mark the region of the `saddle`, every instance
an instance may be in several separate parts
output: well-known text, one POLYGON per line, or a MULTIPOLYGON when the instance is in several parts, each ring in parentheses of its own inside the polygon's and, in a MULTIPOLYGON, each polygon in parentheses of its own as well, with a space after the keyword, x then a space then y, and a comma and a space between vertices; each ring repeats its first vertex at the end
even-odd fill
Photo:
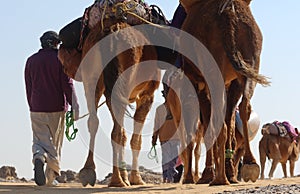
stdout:
POLYGON ((94 4, 86 8, 83 16, 73 21, 60 30, 59 35, 60 38, 64 47, 70 49, 78 49, 78 51, 81 51, 83 42, 85 38, 91 29, 95 27, 99 22, 103 22, 104 20, 115 19, 125 22, 132 26, 149 22, 151 23, 168 25, 169 23, 165 17, 163 13, 159 7, 155 5, 148 6, 148 4, 142 1, 132 0, 97 0, 94 4))
POLYGON ((286 128, 281 122, 276 121, 272 123, 265 124, 262 129, 262 134, 268 134, 275 135, 279 136, 284 137, 288 134, 288 132, 286 128))

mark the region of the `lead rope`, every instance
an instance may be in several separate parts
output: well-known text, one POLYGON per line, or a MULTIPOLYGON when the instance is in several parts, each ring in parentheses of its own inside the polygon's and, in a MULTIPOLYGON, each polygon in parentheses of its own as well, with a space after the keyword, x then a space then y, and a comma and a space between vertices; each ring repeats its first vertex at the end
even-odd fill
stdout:
POLYGON ((158 158, 157 151, 155 146, 154 144, 150 150, 147 155, 149 159, 153 160, 154 158, 157 164, 158 162, 158 158))
MULTIPOLYGON (((71 141, 75 139, 77 134, 78 130, 79 129, 75 128, 75 124, 73 123, 75 123, 74 119, 73 110, 69 111, 67 111, 66 114, 66 129, 65 133, 66 137, 68 140, 69 141, 71 141), (73 131, 70 136, 70 127, 72 127, 73 131)), ((82 115, 82 116, 78 118, 78 120, 83 118, 89 115, 89 113, 88 113, 84 115, 82 115)), ((106 101, 102 102, 102 103, 98 105, 97 109, 102 106, 102 105, 106 103, 106 101)))
POLYGON ((67 141, 71 141, 75 139, 76 137, 76 135, 78 131, 77 127, 76 129, 74 123, 73 110, 69 111, 67 111, 66 116, 66 130, 65 132, 66 138, 69 140, 67 141), (71 135, 69 135, 69 128, 72 127, 73 129, 73 131, 71 135))

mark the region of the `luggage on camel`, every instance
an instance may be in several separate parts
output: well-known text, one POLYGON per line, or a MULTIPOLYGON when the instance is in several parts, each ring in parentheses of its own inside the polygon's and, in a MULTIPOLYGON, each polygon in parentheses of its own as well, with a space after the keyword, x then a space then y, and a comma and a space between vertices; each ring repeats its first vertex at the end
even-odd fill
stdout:
POLYGON ((275 121, 272 123, 268 123, 264 125, 263 124, 262 131, 263 136, 264 134, 268 134, 275 135, 283 137, 287 135, 287 131, 285 127, 281 122, 275 121))
POLYGON ((89 29, 95 27, 97 23, 101 22, 102 19, 113 18, 121 18, 127 23, 131 25, 135 25, 145 23, 145 21, 154 22, 152 23, 168 25, 169 24, 167 20, 158 6, 154 5, 149 6, 143 2, 138 3, 138 2, 131 0, 115 0, 107 6, 104 0, 95 1, 95 3, 86 9, 83 16, 75 20, 68 24, 60 30, 59 35, 63 45, 66 49, 76 48, 81 49, 81 45, 83 40, 88 33, 89 29))
MULTIPOLYGON (((81 52, 84 41, 90 30, 96 26, 96 24, 103 22, 103 20, 108 19, 114 19, 121 20, 131 25, 136 25, 148 22, 167 25, 169 24, 167 20, 158 6, 154 5, 149 6, 142 1, 126 0, 96 0, 94 4, 85 9, 83 16, 75 20, 68 24, 59 31, 59 37, 63 44, 60 47, 59 57, 61 62, 66 66, 74 66, 79 67, 81 59, 81 52)), ((157 47, 158 58, 165 58, 166 55, 172 52, 165 48, 161 47, 157 47)), ((148 34, 147 37, 155 38, 155 34, 148 34)), ((67 72, 74 76, 76 72, 67 72)), ((166 34, 159 36, 162 37, 167 38, 166 34)), ((105 29, 107 27, 101 26, 105 29)), ((175 56, 176 53, 173 52, 175 56)), ((78 78, 79 80, 82 78, 78 78)))
POLYGON ((289 122, 285 121, 281 122, 277 121, 272 122, 274 123, 268 123, 262 126, 262 132, 263 136, 265 134, 277 135, 283 137, 289 137, 292 139, 290 140, 294 140, 299 136, 297 128, 294 128, 289 122))

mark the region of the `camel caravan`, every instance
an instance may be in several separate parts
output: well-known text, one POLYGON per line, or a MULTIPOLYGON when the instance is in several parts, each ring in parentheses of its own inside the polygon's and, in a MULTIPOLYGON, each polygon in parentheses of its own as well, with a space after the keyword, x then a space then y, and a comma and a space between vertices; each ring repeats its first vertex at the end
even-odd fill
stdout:
MULTIPOLYGON (((114 187, 122 187, 145 184, 140 175, 138 160, 142 143, 142 131, 146 117, 150 110, 154 100, 154 93, 159 88, 161 77, 161 69, 168 69, 166 63, 173 64, 179 57, 182 61, 182 66, 172 74, 166 101, 169 110, 180 133, 182 152, 181 157, 184 164, 184 174, 181 182, 185 184, 198 183, 208 183, 212 185, 227 185, 238 182, 238 170, 242 179, 246 182, 250 180, 254 182, 259 178, 260 170, 250 148, 250 142, 254 137, 259 127, 259 117, 251 108, 251 100, 257 83, 267 87, 270 83, 267 78, 259 73, 260 61, 260 56, 262 48, 262 35, 252 15, 249 4, 251 0, 184 0, 180 1, 186 12, 186 16, 177 39, 169 31, 174 31, 158 6, 151 5, 139 0, 96 0, 93 5, 87 8, 82 17, 75 20, 63 28, 59 34, 62 43, 59 49, 59 58, 67 75, 74 79, 83 83, 89 115, 88 120, 88 130, 90 134, 90 139, 88 155, 85 163, 78 176, 83 186, 90 185, 94 186, 96 181, 96 165, 94 161, 95 139, 99 125, 99 120, 97 114, 97 107, 100 99, 104 94, 113 122, 113 128, 111 132, 111 143, 113 152, 112 177, 109 186, 114 187), (132 153, 132 167, 130 177, 125 167, 125 148, 127 137, 124 127, 124 115, 131 116, 134 123, 133 134, 130 141, 132 153), (200 156, 198 149, 202 141, 205 145, 207 150, 205 167, 201 177, 192 170, 193 152, 195 152, 197 166, 200 156), (184 38, 185 34, 202 44, 203 49, 198 49, 197 44, 188 44, 184 38), (164 48, 161 40, 169 40, 178 49, 164 48), (192 50, 196 60, 187 57, 179 51, 192 50), (130 115, 127 108, 131 103, 135 103, 134 116, 130 115), (191 94, 185 85, 187 83, 191 85, 191 94), (211 71, 210 64, 215 64, 215 70, 211 71), (201 71, 209 66, 209 71, 201 71), (202 65, 200 70, 197 61, 202 65), (159 35, 160 41, 155 40, 159 35), (194 128, 200 120, 198 127, 194 128)), ((298 145, 281 137, 266 133, 260 143, 261 153, 261 162, 265 161, 266 156, 273 158, 274 166, 280 161, 284 166, 287 160, 294 162, 297 158, 296 149, 298 145), (268 142, 275 142, 273 146, 268 142), (288 153, 284 152, 288 148, 288 153)))

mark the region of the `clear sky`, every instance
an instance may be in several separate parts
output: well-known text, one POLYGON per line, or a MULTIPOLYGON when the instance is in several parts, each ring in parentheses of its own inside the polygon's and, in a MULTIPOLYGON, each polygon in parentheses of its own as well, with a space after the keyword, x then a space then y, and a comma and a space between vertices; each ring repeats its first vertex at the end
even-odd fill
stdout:
MULTIPOLYGON (((24 73, 24 66, 27 58, 40 48, 39 38, 45 30, 59 31, 63 26, 82 15, 86 7, 93 3, 93 1, 80 1, 62 0, 43 1, 33 0, 29 1, 20 0, 16 1, 4 1, 0 8, 2 22, 0 41, 2 45, 0 49, 2 70, 0 76, 1 99, 0 104, 1 109, 0 114, 1 127, 0 132, 0 167, 4 165, 15 166, 19 177, 33 178, 33 166, 31 162, 32 155, 31 151, 32 135, 28 107, 25 94, 24 73)), ((300 80, 299 71, 300 41, 299 37, 300 31, 299 21, 300 17, 299 9, 300 1, 296 0, 279 1, 275 0, 253 0, 251 6, 253 14, 262 31, 264 38, 261 60, 261 73, 271 78, 272 86, 265 88, 257 86, 252 102, 253 109, 259 114, 262 124, 276 120, 281 121, 285 120, 290 121, 295 126, 300 126, 299 113, 299 103, 300 95, 299 86, 300 80)), ((110 132, 112 127, 111 118, 105 105, 98 112, 100 119, 100 127, 97 136, 96 153, 97 178, 102 179, 111 169, 111 155, 110 132)), ((62 152, 62 170, 70 170, 79 171, 84 164, 87 154, 88 133, 86 126, 86 118, 76 122, 80 132, 75 141, 69 142, 65 139, 62 152)), ((160 165, 147 158, 147 154, 150 148, 155 106, 163 102, 160 91, 157 91, 154 105, 147 119, 143 135, 143 146, 140 159, 140 165, 160 171, 160 165)), ((175 0, 148 0, 148 4, 156 4, 161 7, 168 19, 170 20, 179 1, 175 0)), ((81 83, 75 83, 81 108, 81 115, 87 112, 81 83)), ((258 163, 258 143, 261 136, 259 132, 251 145, 258 163)), ((281 167, 278 167, 274 176, 282 177, 281 167)), ((127 129, 130 133, 132 127, 128 118, 126 122, 127 129)), ((297 162, 295 175, 300 174, 300 169, 297 162)), ((270 162, 267 162, 266 167, 270 169, 270 162)), ((129 155, 127 162, 132 163, 129 155)), ((201 160, 201 168, 205 165, 201 160)))

